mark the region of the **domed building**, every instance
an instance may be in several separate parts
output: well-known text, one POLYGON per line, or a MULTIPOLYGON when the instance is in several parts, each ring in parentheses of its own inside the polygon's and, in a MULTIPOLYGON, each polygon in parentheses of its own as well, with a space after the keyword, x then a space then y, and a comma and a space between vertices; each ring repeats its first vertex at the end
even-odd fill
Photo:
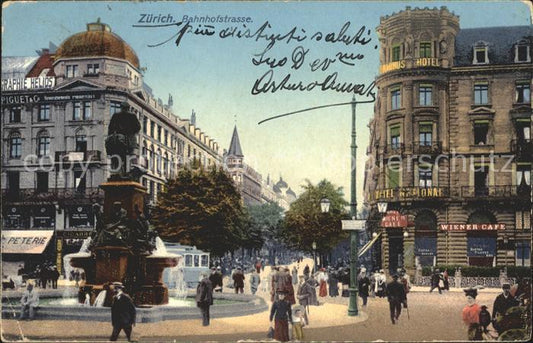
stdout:
MULTIPOLYGON (((9 246, 3 249, 3 261, 12 260, 31 269, 44 261, 56 264, 58 271, 62 269, 61 261, 64 254, 78 251, 83 239, 89 236, 95 223, 91 205, 95 202, 103 202, 103 194, 99 187, 109 176, 108 160, 104 144, 110 118, 120 109, 123 102, 127 102, 141 124, 139 139, 139 155, 134 157, 133 163, 147 170, 140 180, 147 190, 147 204, 153 204, 164 183, 193 158, 206 166, 222 164, 218 143, 190 121, 179 117, 172 110, 173 99, 170 94, 166 103, 155 97, 150 87, 144 83, 139 58, 133 48, 107 25, 98 20, 87 25, 86 30, 70 36, 58 46, 40 50, 38 57, 2 57, 2 132, 7 144, 2 145, 2 161, 3 236, 18 237, 26 230, 36 228, 48 238, 48 244, 42 247, 41 253, 27 254, 22 251, 14 254, 9 246), (41 168, 31 172, 23 166, 26 160, 41 168)), ((28 250, 36 247, 28 245, 28 250)))

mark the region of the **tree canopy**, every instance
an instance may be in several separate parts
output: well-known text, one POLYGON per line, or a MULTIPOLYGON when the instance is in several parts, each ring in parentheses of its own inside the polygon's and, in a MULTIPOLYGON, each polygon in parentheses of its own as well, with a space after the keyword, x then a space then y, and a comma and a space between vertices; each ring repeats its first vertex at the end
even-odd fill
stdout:
POLYGON ((169 180, 164 190, 158 198, 158 202, 152 212, 152 223, 155 229, 163 240, 189 245, 193 245, 216 256, 221 256, 225 253, 233 251, 246 244, 250 240, 246 233, 246 214, 243 208, 240 194, 232 180, 222 168, 213 168, 206 170, 201 167, 181 169, 176 178, 169 180))
POLYGON ((286 213, 284 223, 280 233, 286 245, 307 252, 313 252, 312 243, 316 242, 318 252, 326 252, 335 247, 340 240, 344 239, 347 235, 342 231, 341 224, 341 219, 347 219, 348 215, 344 208, 348 203, 344 200, 343 195, 342 188, 337 187, 327 180, 322 180, 317 185, 313 185, 310 181, 307 181, 307 185, 303 186, 304 191, 298 199, 292 203, 290 209, 286 213), (330 208, 328 213, 322 213, 320 205, 320 199, 327 198, 330 202, 330 208))

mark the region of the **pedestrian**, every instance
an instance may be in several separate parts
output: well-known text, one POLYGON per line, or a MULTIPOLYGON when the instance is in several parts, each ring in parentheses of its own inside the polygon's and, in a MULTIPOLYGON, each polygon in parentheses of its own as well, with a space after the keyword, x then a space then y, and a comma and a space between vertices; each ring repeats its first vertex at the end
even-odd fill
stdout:
POLYGON ((311 296, 309 300, 309 303, 310 305, 319 306, 319 303, 317 299, 316 288, 319 284, 315 278, 314 275, 311 274, 309 278, 306 282, 310 287, 311 291, 311 296))
POLYGON ((297 308, 294 310, 293 323, 293 339, 296 341, 300 341, 304 339, 303 328, 303 327, 307 325, 305 313, 305 308, 303 312, 301 308, 297 308))
POLYGON ((21 298, 21 311, 19 319, 21 320, 26 318, 26 310, 29 316, 28 320, 33 320, 35 313, 35 309, 39 304, 39 297, 37 291, 35 291, 32 283, 28 283, 27 287, 23 294, 21 298))
POLYGON ((238 267, 234 274, 232 278, 234 282, 235 293, 238 294, 240 290, 241 295, 244 291, 244 281, 245 277, 242 271, 241 267, 238 267))
POLYGON ((376 276, 375 292, 376 296, 383 298, 386 294, 386 278, 385 273, 383 269, 382 268, 376 276))
POLYGON ((256 294, 258 288, 261 281, 259 273, 257 270, 258 269, 253 269, 250 278, 250 285, 251 293, 255 295, 255 292, 256 294))
POLYGON ((443 273, 443 282, 444 290, 448 290, 449 292, 449 275, 447 269, 445 269, 443 273))
POLYGON ((338 286, 338 282, 339 282, 337 274, 335 270, 331 270, 329 274, 328 282, 329 290, 329 296, 332 297, 336 297, 339 295, 338 286))
POLYGON ((370 280, 366 275, 366 270, 362 269, 359 280, 358 279, 359 296, 362 298, 363 302, 363 306, 367 306, 367 301, 369 294, 370 284, 370 280))
POLYGON ((58 285, 58 281, 60 274, 56 267, 54 266, 51 274, 52 286, 53 289, 57 289, 58 285))
POLYGON ((319 296, 321 297, 325 297, 328 295, 327 290, 327 286, 328 276, 325 269, 323 268, 321 268, 318 274, 317 281, 318 279, 319 285, 319 296))
POLYGON ((308 277, 309 279, 310 270, 309 266, 307 263, 305 267, 304 268, 304 272, 303 270, 304 276, 306 277, 306 281, 308 277))
POLYGON ((294 267, 293 265, 292 274, 292 281, 293 285, 297 285, 298 283, 298 270, 295 265, 294 267))
POLYGON ((202 272, 200 275, 200 281, 197 286, 196 295, 195 299, 198 307, 200 308, 202 315, 203 322, 203 326, 208 326, 210 323, 210 318, 209 309, 212 304, 213 306, 213 288, 210 280, 209 280, 206 272, 202 272))
POLYGON ((482 332, 481 327, 479 324, 479 317, 481 310, 480 306, 474 301, 477 296, 477 289, 474 288, 464 289, 464 290, 467 301, 467 305, 463 309, 462 314, 462 318, 464 323, 468 328, 468 340, 482 340, 482 332))
POLYGON ((439 269, 436 269, 433 273, 431 277, 431 287, 429 292, 432 292, 433 290, 433 289, 437 288, 439 292, 439 294, 442 294, 442 292, 441 288, 439 284, 441 280, 440 272, 439 269))
POLYGON ((259 259, 256 261, 255 268, 258 274, 261 272, 262 265, 260 260, 259 259))
POLYGON ((403 285, 406 296, 409 292, 411 288, 411 286, 409 274, 407 274, 404 268, 399 268, 400 281, 403 285))
POLYGON ((276 299, 277 293, 276 293, 278 289, 282 289, 280 285, 280 281, 281 277, 279 267, 277 266, 273 266, 271 270, 272 270, 270 275, 271 275, 270 279, 271 284, 271 288, 270 292, 271 296, 271 300, 273 303, 276 299))
POLYGON ((44 289, 46 289, 48 281, 48 276, 49 272, 48 271, 48 267, 45 265, 41 268, 39 277, 41 282, 41 287, 44 289))
POLYGON ((305 277, 306 276, 302 275, 300 276, 299 277, 299 283, 297 291, 297 296, 299 304, 303 307, 304 311, 304 315, 306 318, 306 323, 308 323, 308 320, 307 315, 309 312, 309 305, 311 305, 312 297, 312 290, 310 285, 306 282, 305 277))
POLYGON ((399 319, 401 312, 401 306, 403 303, 406 307, 406 297, 404 287, 398 280, 399 277, 397 273, 392 276, 393 280, 389 283, 388 283, 386 287, 387 297, 389 302, 390 316, 392 324, 395 324, 399 319))
POLYGON ((291 304, 285 300, 286 292, 280 290, 277 294, 278 300, 274 301, 271 308, 270 317, 271 327, 274 323, 274 339, 283 342, 289 341, 289 323, 292 323, 292 315, 291 304))
POLYGON ((501 324, 506 315, 507 310, 512 307, 519 305, 519 301, 514 298, 510 293, 511 287, 509 283, 503 283, 502 288, 503 292, 496 297, 493 305, 492 314, 493 326, 499 334, 503 333, 504 329, 501 324))
POLYGON ((289 267, 285 267, 282 272, 280 281, 281 283, 281 289, 286 292, 286 296, 285 299, 293 306, 296 302, 295 298, 293 282, 289 267))
POLYGON ((136 309, 130 296, 123 292, 124 285, 119 282, 112 283, 114 294, 111 310, 112 322, 113 330, 109 341, 116 341, 121 330, 124 330, 128 341, 131 341, 132 328, 135 324, 136 318, 136 309))

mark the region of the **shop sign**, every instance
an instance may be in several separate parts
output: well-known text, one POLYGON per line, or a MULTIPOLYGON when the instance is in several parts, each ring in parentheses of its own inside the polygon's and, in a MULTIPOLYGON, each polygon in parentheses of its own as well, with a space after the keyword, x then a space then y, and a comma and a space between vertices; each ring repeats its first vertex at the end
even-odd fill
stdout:
POLYGON ((407 227, 408 225, 407 215, 402 215, 397 211, 387 211, 387 214, 382 218, 381 223, 381 227, 390 228, 396 227, 403 228, 407 227))
POLYGON ((101 96, 96 93, 67 93, 65 94, 27 94, 7 95, 3 94, 1 97, 1 104, 4 105, 14 104, 37 103, 64 102, 73 101, 92 100, 97 99, 101 96))
POLYGON ((485 230, 489 231, 492 230, 503 230, 507 227, 505 223, 494 223, 496 224, 489 223, 484 224, 440 224, 440 230, 447 231, 464 231, 485 230))
POLYGON ((24 222, 23 213, 23 209, 17 206, 14 206, 6 208, 5 213, 5 226, 11 228, 19 228, 23 226, 23 220, 24 222))
POLYGON ((31 254, 41 254, 49 243, 54 232, 53 230, 4 230, 1 232, 2 248, 2 253, 31 254))
POLYGON ((90 236, 92 232, 92 230, 64 230, 61 235, 63 239, 84 239, 90 236))
POLYGON ((55 206, 40 206, 35 208, 34 209, 34 214, 33 221, 34 219, 33 227, 55 227, 55 206))
POLYGON ((40 77, 18 78, 6 78, 1 80, 1 91, 10 91, 31 90, 48 89, 52 89, 55 85, 55 77, 42 76, 40 77))
POLYGON ((393 200, 409 200, 437 198, 441 198, 447 196, 445 189, 440 187, 403 187, 399 188, 391 188, 387 189, 375 190, 373 195, 375 200, 381 199, 386 200, 388 199, 393 200))
POLYGON ((496 252, 496 238, 492 237, 468 237, 467 246, 467 255, 470 257, 482 256, 483 257, 490 257, 495 256, 496 252))
POLYGON ((365 229, 366 224, 366 220, 343 220, 341 221, 342 225, 342 230, 347 230, 364 231, 365 229))
POLYGON ((436 255, 437 239, 436 237, 415 237, 415 255, 418 256, 434 256, 436 255))
POLYGON ((92 206, 83 206, 73 206, 69 208, 69 227, 93 227, 93 221, 92 206))

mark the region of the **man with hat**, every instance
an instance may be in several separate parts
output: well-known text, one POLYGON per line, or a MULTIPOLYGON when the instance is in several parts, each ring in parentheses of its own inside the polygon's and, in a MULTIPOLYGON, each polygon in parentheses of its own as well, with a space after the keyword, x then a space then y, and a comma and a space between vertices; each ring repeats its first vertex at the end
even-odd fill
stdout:
POLYGON ((232 278, 233 278, 235 291, 236 295, 240 290, 240 294, 244 292, 244 281, 245 277, 242 271, 241 267, 238 267, 236 272, 234 273, 232 278))
POLYGON ((503 293, 499 294, 494 301, 492 315, 494 329, 495 328, 498 332, 499 335, 503 332, 502 328, 499 324, 509 308, 520 305, 519 303, 510 293, 511 288, 510 284, 506 282, 502 286, 503 293))
POLYGON ((469 288, 463 290, 467 299, 467 305, 463 309, 462 314, 462 318, 464 323, 468 328, 468 340, 482 340, 482 335, 481 327, 479 324, 479 316, 481 309, 479 305, 474 301, 477 296, 477 288, 469 288))
POLYGON ((393 280, 387 284, 386 289, 387 296, 389 303, 390 312, 390 316, 392 324, 395 324, 398 320, 401 313, 401 304, 404 303, 406 304, 406 296, 404 286, 398 280, 399 277, 397 273, 392 275, 393 280))
POLYGON ((273 303, 270 314, 271 327, 274 323, 274 339, 283 342, 290 341, 289 332, 289 322, 292 323, 292 315, 291 304, 287 301, 285 299, 287 292, 283 290, 280 290, 276 292, 278 299, 273 303))
POLYGON ((136 314, 136 310, 132 300, 128 295, 123 292, 124 285, 119 282, 115 282, 112 284, 114 295, 111 310, 113 331, 109 341, 116 341, 121 330, 123 329, 129 342, 131 340, 132 326, 135 326, 136 314))
POLYGON ((223 281, 223 277, 221 272, 221 268, 219 265, 217 268, 213 267, 209 279, 211 281, 214 292, 222 292, 223 281))
POLYGON ((203 320, 203 326, 208 326, 210 323, 210 318, 209 309, 213 302, 213 296, 212 294, 213 290, 211 282, 208 278, 207 272, 202 272, 200 275, 200 281, 197 287, 196 296, 197 307, 199 307, 201 311, 203 320))

